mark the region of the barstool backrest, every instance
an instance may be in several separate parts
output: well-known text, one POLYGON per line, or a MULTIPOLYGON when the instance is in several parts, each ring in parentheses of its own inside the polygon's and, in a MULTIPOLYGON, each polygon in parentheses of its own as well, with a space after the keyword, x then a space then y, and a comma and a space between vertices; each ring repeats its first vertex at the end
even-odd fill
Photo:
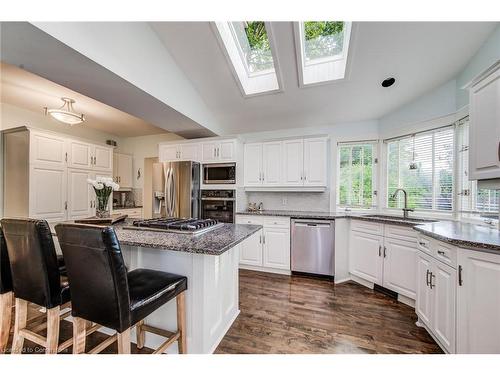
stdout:
POLYGON ((8 254, 2 228, 0 226, 0 295, 12 291, 12 279, 8 254))
POLYGON ((7 248, 12 276, 13 290, 16 298, 20 298, 47 308, 52 308, 61 304, 61 284, 56 252, 49 225, 45 220, 25 219, 2 219, 1 222, 7 248))
POLYGON ((113 227, 107 227, 79 224, 58 224, 55 228, 64 257, 68 276, 72 301, 72 315, 85 319, 122 332, 130 327, 130 301, 127 277, 127 269, 124 262, 119 242, 113 227))

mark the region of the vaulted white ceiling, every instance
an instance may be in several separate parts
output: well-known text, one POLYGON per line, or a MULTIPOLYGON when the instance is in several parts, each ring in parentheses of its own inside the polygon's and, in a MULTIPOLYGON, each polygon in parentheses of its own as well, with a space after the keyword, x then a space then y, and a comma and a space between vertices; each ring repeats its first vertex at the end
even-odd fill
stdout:
POLYGON ((304 88, 299 87, 292 22, 271 22, 277 46, 276 54, 283 81, 283 92, 247 98, 242 96, 226 59, 208 22, 159 22, 150 24, 184 73, 188 77, 226 133, 236 133, 323 125, 380 118, 408 102, 451 79, 459 73, 497 25, 496 23, 450 22, 431 23, 427 22, 355 22, 351 39, 347 79, 328 84, 304 88), (380 82, 384 79, 391 76, 396 78, 396 84, 388 89, 381 88, 380 82))

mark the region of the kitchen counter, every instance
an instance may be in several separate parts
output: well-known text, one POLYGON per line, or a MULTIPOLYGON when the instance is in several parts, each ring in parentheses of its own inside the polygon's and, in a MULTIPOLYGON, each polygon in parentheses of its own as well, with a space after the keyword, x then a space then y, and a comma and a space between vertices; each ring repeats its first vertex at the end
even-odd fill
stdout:
POLYGON ((114 227, 118 238, 121 244, 124 245, 175 251, 211 255, 220 255, 235 246, 262 228, 258 225, 229 224, 225 223, 220 227, 198 235, 162 232, 146 230, 136 230, 124 229, 124 226, 131 225, 131 219, 124 222, 115 224, 114 227))
POLYGON ((489 227, 467 223, 448 221, 442 221, 438 222, 414 226, 414 229, 419 232, 432 238, 460 247, 481 250, 485 250, 500 251, 500 231, 489 227))

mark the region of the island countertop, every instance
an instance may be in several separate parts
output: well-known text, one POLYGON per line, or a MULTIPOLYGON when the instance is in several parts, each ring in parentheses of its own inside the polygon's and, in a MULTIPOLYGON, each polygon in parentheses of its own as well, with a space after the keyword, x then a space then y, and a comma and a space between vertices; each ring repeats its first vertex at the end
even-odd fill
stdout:
MULTIPOLYGON (((147 230, 132 229, 125 229, 124 226, 130 226, 133 220, 127 219, 125 221, 114 224, 113 226, 121 245, 140 247, 152 248, 160 250, 166 250, 209 255, 220 255, 232 248, 261 229, 261 225, 233 224, 223 223, 222 226, 207 232, 197 235, 163 232, 147 230)), ((55 233, 51 225, 53 234, 55 233)))

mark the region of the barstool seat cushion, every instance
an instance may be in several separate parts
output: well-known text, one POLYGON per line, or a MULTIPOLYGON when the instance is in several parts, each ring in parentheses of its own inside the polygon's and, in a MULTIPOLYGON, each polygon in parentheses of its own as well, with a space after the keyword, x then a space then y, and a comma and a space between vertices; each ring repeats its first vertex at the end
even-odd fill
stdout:
POLYGON ((145 269, 137 269, 127 273, 129 290, 131 315, 131 324, 133 325, 146 317, 154 311, 179 294, 187 289, 187 277, 160 271, 145 269))

